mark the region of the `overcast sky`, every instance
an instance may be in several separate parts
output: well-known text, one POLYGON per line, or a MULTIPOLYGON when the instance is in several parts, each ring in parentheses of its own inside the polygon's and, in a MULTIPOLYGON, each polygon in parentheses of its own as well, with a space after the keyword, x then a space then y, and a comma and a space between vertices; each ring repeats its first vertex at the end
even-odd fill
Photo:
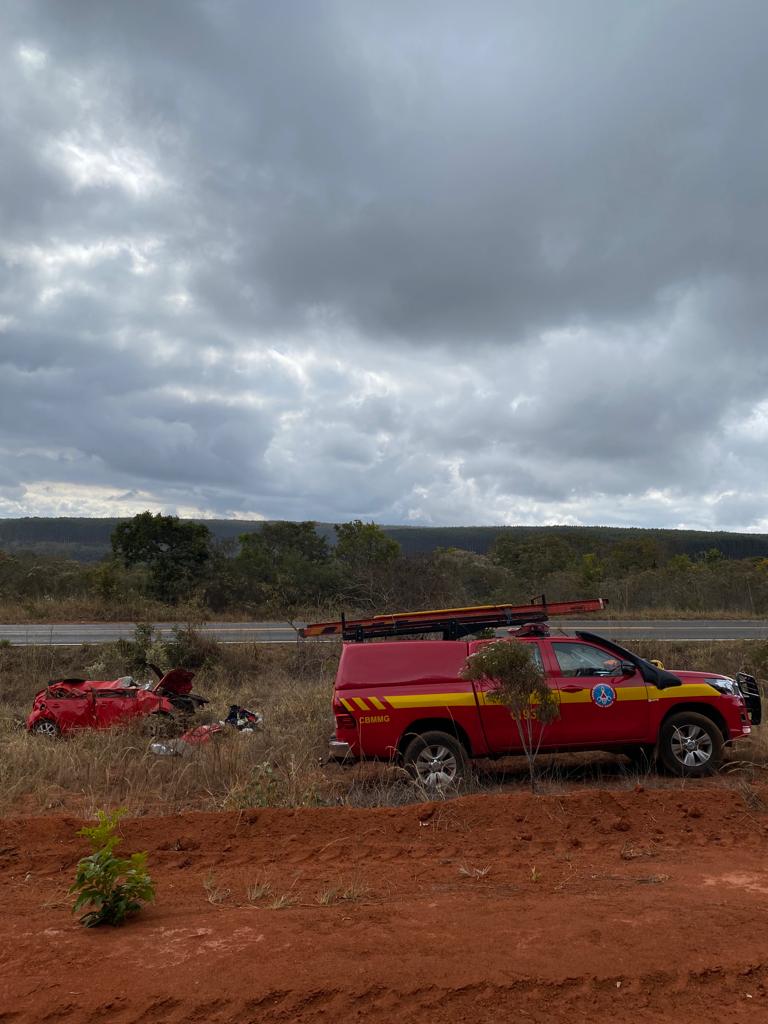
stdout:
POLYGON ((0 515, 130 515, 148 508, 188 515, 426 524, 575 523, 768 530, 768 65, 766 0, 479 0, 344 0, 49 0, 4 0, 0 17, 0 515))

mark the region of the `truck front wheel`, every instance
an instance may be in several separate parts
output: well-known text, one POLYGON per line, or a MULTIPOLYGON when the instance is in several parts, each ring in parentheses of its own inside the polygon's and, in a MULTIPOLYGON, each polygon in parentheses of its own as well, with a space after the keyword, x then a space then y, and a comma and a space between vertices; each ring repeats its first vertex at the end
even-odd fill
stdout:
POLYGON ((663 724, 660 735, 659 754, 662 762, 669 771, 679 776, 696 777, 712 774, 719 766, 722 760, 723 737, 717 725, 706 716, 692 712, 684 711, 670 716, 663 724))
POLYGON ((414 779, 427 789, 445 789, 457 784, 467 774, 467 754, 461 742, 449 734, 438 731, 430 731, 415 736, 408 742, 403 755, 405 767, 414 779))

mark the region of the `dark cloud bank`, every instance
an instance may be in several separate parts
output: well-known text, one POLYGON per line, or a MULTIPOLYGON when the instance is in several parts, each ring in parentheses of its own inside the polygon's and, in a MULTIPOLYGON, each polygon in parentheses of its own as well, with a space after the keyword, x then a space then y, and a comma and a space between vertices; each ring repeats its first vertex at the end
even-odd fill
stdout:
POLYGON ((768 4, 755 2, 570 0, 566 2, 222 2, 11 2, 0 37, 0 515, 121 514, 152 507, 194 514, 433 523, 572 522, 768 530, 766 443, 768 439, 768 123, 766 119, 768 4))

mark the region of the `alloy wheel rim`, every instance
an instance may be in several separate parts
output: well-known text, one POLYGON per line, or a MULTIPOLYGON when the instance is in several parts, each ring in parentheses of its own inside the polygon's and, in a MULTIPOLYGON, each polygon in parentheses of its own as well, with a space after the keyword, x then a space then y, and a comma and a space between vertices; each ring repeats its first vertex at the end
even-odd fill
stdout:
POLYGON ((711 736, 703 727, 693 724, 675 726, 671 739, 671 748, 673 755, 680 764, 687 768, 701 767, 711 759, 713 751, 713 742, 711 736))
POLYGON ((38 723, 35 727, 35 732, 39 735, 54 737, 56 735, 57 731, 55 724, 47 720, 38 723))
POLYGON ((453 783, 457 777, 458 765, 456 755, 447 747, 441 744, 434 744, 425 747, 418 755, 415 761, 416 772, 420 781, 425 785, 431 788, 442 788, 453 783))

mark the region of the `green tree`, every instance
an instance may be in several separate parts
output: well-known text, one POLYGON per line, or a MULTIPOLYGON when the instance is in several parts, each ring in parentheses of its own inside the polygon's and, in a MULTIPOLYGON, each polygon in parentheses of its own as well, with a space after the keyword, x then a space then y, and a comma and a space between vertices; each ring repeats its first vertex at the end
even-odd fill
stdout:
POLYGON ((211 555, 211 533, 204 524, 182 521, 177 517, 146 511, 117 526, 111 536, 113 550, 126 566, 143 565, 148 569, 150 591, 157 599, 175 604, 181 596, 186 596, 205 581, 211 555))
POLYGON ((557 534, 542 533, 534 538, 522 540, 511 534, 502 534, 496 541, 488 554, 492 561, 512 571, 515 576, 528 587, 543 589, 544 578, 551 573, 565 570, 572 565, 577 555, 571 544, 557 534))
POLYGON ((468 658, 461 674, 464 679, 471 681, 484 681, 492 683, 491 696, 493 700, 506 706, 515 725, 528 764, 531 789, 536 791, 535 763, 547 724, 559 716, 559 705, 553 692, 548 686, 543 672, 533 660, 531 647, 527 644, 509 640, 501 640, 483 646, 468 658))
POLYGON ((334 526, 337 538, 335 555, 352 569, 363 570, 390 563, 400 556, 400 544, 388 536, 382 528, 373 522, 367 523, 359 520, 334 526))
POLYGON ((325 562, 330 557, 326 540, 317 533, 315 521, 297 522, 277 521, 267 522, 257 531, 240 536, 241 554, 245 556, 253 567, 259 566, 262 573, 266 576, 272 576, 280 570, 288 560, 295 559, 310 563, 325 562))
POLYGON ((216 539, 212 544, 204 596, 205 604, 214 611, 222 611, 234 605, 242 605, 246 600, 243 577, 239 570, 237 559, 238 544, 235 538, 216 539))
POLYGON ((108 559, 99 563, 91 569, 90 577, 93 588, 102 600, 109 603, 117 598, 120 589, 121 575, 124 571, 115 559, 108 559))
POLYGON ((602 563, 597 555, 593 553, 589 553, 582 556, 580 567, 580 578, 582 586, 588 591, 600 584, 604 576, 604 572, 602 563))
MULTIPOLYGON (((440 605, 461 606, 482 603, 495 603, 495 599, 499 594, 502 601, 510 601, 508 574, 504 568, 487 557, 474 552, 455 548, 437 548, 431 556, 434 568, 439 575, 442 586, 436 588, 436 597, 440 595, 440 605)), ((437 607, 434 600, 428 602, 428 606, 437 607)))
POLYGON ((721 550, 715 547, 713 547, 706 550, 701 556, 701 560, 707 565, 711 566, 716 565, 725 559, 721 550))
POLYGON ((374 522, 366 523, 360 520, 334 526, 337 539, 334 554, 337 561, 343 568, 346 596, 365 606, 373 606, 386 602, 392 591, 393 569, 401 554, 400 544, 391 538, 374 522))
POLYGON ((674 555, 670 558, 667 567, 677 573, 688 573, 693 567, 693 562, 688 554, 683 553, 674 555))
POLYGON ((260 530, 240 536, 241 549, 236 562, 248 596, 262 605, 282 614, 290 614, 295 610, 307 605, 317 605, 334 592, 337 576, 326 540, 317 533, 314 522, 266 522, 260 530))
POLYGON ((647 537, 625 539, 613 545, 609 550, 607 554, 608 569, 611 575, 622 575, 647 569, 655 569, 661 563, 661 553, 660 546, 655 539, 647 537))

